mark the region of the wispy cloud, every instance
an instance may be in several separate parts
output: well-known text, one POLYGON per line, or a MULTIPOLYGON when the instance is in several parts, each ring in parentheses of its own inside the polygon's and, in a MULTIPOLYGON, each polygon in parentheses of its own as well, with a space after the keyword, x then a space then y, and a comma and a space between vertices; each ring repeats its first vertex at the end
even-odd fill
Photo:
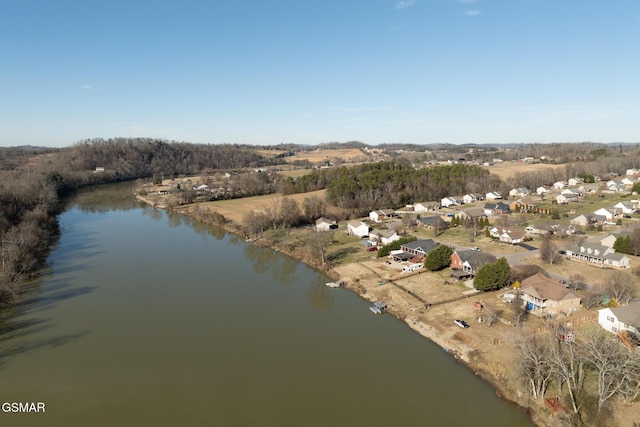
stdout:
POLYGON ((415 5, 416 1, 414 0, 397 0, 395 4, 395 9, 398 10, 399 10, 415 5))
POLYGON ((88 85, 83 85, 82 84, 81 89, 88 91, 90 91, 94 89, 92 86, 88 85))
POLYGON ((466 11, 463 13, 467 16, 475 16, 480 14, 482 12, 479 10, 468 10, 470 11, 466 11))

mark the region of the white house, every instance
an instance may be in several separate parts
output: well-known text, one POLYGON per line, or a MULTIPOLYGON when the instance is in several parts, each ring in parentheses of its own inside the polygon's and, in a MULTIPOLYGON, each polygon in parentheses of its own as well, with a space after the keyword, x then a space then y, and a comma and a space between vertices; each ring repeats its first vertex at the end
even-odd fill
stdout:
POLYGON ((578 189, 572 189, 566 188, 568 189, 564 189, 560 194, 570 198, 573 197, 580 197, 582 196, 582 192, 578 189))
POLYGON ((473 203, 484 200, 484 198, 482 195, 478 194, 468 193, 470 194, 465 194, 462 198, 462 202, 465 204, 473 203))
POLYGON ((539 195, 543 195, 548 193, 551 191, 547 187, 541 186, 536 189, 536 193, 539 195))
POLYGON ((596 215, 600 215, 605 217, 607 222, 608 221, 612 221, 618 219, 622 216, 622 213, 620 209, 615 208, 613 209, 601 208, 593 212, 596 215))
POLYGON ((400 236, 393 230, 374 230, 369 233, 371 238, 380 242, 381 244, 386 245, 392 242, 400 239, 400 236))
POLYGON ((462 201, 463 200, 453 197, 446 197, 442 199, 441 200, 441 206, 444 207, 448 207, 456 205, 461 205, 462 201))
POLYGON ((369 229, 368 225, 363 222, 355 220, 351 220, 347 225, 347 234, 360 237, 366 237, 369 233, 369 229))
POLYGON ((333 230, 338 228, 338 226, 335 220, 332 220, 322 217, 317 219, 315 223, 316 229, 318 231, 328 231, 333 230))
POLYGON ((523 187, 518 187, 520 188, 514 188, 509 191, 509 196, 514 198, 519 197, 524 197, 528 196, 530 192, 527 188, 523 187))
POLYGON ((437 202, 433 201, 435 202, 421 202, 413 204, 414 212, 418 213, 423 212, 433 212, 437 210, 440 206, 437 202))
POLYGON ((634 180, 633 180, 628 177, 624 177, 621 181, 625 186, 631 186, 635 183, 634 180))
POLYGON ((626 306, 611 307, 598 310, 598 323, 603 329, 616 334, 622 331, 628 331, 636 334, 640 334, 640 300, 633 300, 626 306))
POLYGON ((501 194, 495 191, 491 192, 487 192, 485 196, 486 200, 491 200, 502 199, 502 198, 501 194))
POLYGON ((569 186, 573 186, 578 185, 583 183, 585 181, 581 178, 577 178, 571 178, 567 181, 569 186))
POLYGON ((613 206, 613 208, 618 209, 625 215, 635 213, 636 211, 636 206, 629 202, 619 202, 613 206))
POLYGON ((556 189, 563 189, 568 186, 567 182, 563 181, 558 181, 554 183, 553 186, 556 189))
POLYGON ((570 245, 566 247, 566 256, 573 261, 583 262, 605 268, 629 268, 629 258, 623 254, 615 253, 614 249, 601 245, 584 243, 581 245, 570 245))

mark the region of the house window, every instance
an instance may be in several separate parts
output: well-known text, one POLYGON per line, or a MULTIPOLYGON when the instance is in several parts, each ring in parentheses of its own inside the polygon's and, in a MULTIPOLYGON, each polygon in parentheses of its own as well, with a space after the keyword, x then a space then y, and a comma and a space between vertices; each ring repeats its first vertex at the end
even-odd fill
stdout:
POLYGON ((607 316, 607 321, 612 322, 610 323, 614 323, 615 322, 615 318, 611 316, 607 316))

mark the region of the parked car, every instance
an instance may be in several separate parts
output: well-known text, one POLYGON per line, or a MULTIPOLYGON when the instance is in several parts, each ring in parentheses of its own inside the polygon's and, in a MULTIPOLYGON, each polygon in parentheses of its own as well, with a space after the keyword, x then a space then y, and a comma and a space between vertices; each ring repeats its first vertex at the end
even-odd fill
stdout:
POLYGON ((476 251, 480 251, 482 250, 478 247, 472 247, 471 250, 476 251))
POLYGON ((371 246, 366 249, 370 252, 373 252, 378 250, 378 247, 376 246, 371 246))
POLYGON ((455 322, 454 323, 460 327, 464 329, 465 328, 469 328, 469 324, 463 320, 457 319, 453 321, 455 322))

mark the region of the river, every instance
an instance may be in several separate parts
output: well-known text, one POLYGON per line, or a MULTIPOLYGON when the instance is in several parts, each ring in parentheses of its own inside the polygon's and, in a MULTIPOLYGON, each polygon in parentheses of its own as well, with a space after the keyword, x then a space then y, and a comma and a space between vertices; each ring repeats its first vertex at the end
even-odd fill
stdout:
POLYGON ((124 185, 85 191, 74 198, 60 218, 62 233, 48 260, 46 273, 31 285, 23 301, 2 317, 0 329, 0 402, 44 402, 46 413, 0 413, 0 425, 5 426, 311 426, 532 426, 530 418, 516 406, 496 397, 495 391, 447 353, 389 315, 374 316, 368 309, 368 304, 347 290, 327 288, 323 275, 279 253, 250 244, 222 230, 144 206, 129 197, 124 185))

